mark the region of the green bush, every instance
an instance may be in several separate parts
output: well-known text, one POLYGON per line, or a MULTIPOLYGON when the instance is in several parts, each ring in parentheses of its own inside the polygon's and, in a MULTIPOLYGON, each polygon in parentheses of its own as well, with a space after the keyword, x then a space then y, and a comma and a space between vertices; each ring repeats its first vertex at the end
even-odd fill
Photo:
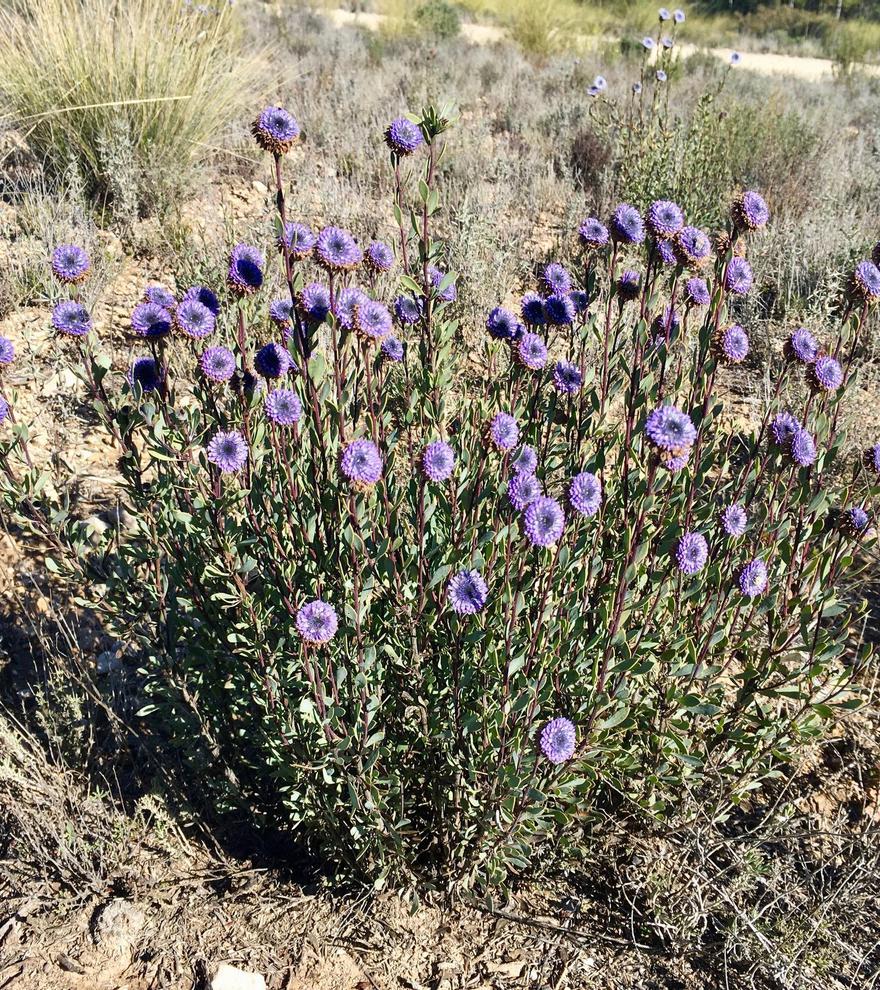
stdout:
POLYGON ((456 37, 460 30, 460 17, 457 7, 446 0, 428 0, 416 8, 414 16, 416 21, 420 28, 440 38, 446 39, 456 37))

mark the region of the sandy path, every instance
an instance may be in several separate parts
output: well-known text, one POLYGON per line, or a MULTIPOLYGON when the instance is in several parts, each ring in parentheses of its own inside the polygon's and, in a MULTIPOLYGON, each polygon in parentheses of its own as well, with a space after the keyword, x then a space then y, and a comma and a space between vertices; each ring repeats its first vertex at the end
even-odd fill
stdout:
MULTIPOLYGON (((773 53, 754 53, 739 51, 741 60, 736 68, 772 76, 787 76, 813 82, 833 79, 833 62, 829 59, 795 56, 773 53)), ((374 13, 357 13, 336 9, 325 12, 336 25, 355 25, 371 30, 379 30, 387 18, 383 15, 374 13)), ((505 40, 506 30, 497 26, 467 22, 462 24, 461 33, 467 40, 477 44, 491 44, 505 40)), ((681 43, 676 47, 682 58, 702 52, 707 53, 723 62, 729 62, 732 49, 718 47, 706 49, 690 43, 681 43)), ((880 76, 880 65, 862 65, 861 70, 867 75, 880 76)), ((596 38, 596 42, 614 40, 596 38)))

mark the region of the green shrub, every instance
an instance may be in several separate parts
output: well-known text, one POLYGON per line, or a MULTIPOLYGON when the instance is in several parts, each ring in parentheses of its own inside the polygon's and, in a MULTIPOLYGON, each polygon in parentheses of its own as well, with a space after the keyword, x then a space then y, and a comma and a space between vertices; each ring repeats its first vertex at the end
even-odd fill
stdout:
POLYGON ((460 30, 460 17, 457 7, 446 0, 428 0, 417 7, 414 15, 416 22, 421 29, 440 38, 447 39, 457 36, 460 30))

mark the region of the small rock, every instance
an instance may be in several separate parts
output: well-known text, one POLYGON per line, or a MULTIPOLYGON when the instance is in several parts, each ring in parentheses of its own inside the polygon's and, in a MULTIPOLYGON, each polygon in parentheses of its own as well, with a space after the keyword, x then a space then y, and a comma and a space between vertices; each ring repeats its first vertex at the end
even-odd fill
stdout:
POLYGON ((211 990, 266 990, 265 978, 261 974, 250 973, 224 963, 218 966, 209 984, 211 990))
POLYGON ((262 195, 266 195, 268 192, 268 187, 262 182, 258 180, 254 180, 252 183, 252 188, 257 192, 262 195))
POLYGON ((144 912, 134 904, 121 898, 116 898, 98 911, 93 920, 93 938, 97 947, 110 956, 119 957, 130 956, 134 945, 145 922, 144 912))

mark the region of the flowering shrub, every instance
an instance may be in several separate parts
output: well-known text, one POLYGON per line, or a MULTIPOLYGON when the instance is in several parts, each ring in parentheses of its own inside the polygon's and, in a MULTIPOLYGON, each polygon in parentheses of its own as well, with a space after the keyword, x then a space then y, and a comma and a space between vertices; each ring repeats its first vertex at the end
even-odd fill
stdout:
MULTIPOLYGON (((734 801, 759 784, 793 748, 858 702, 851 675, 865 655, 850 639, 860 614, 835 590, 873 536, 869 501, 880 492, 880 444, 842 473, 841 401, 852 384, 869 306, 880 296, 880 274, 871 260, 857 267, 835 331, 793 328, 771 398, 754 430, 735 429, 715 391, 730 367, 750 358, 748 330, 736 322, 737 301, 754 283, 747 248, 770 219, 765 201, 752 190, 739 195, 715 244, 670 201, 618 206, 607 220, 589 216, 579 227, 577 265, 546 264, 518 305, 501 298, 486 320, 482 363, 474 368, 457 345, 457 284, 434 228, 442 207, 436 177, 452 115, 448 108, 395 119, 385 132, 393 175, 394 247, 331 225, 317 232, 286 214, 283 166, 300 133, 290 113, 273 106, 254 122, 255 141, 274 160, 278 217, 273 243, 233 246, 223 284, 192 287, 179 297, 152 285, 131 316, 131 335, 143 352, 123 371, 98 353, 90 315, 76 297, 91 261, 76 245, 57 248, 51 269, 70 294, 50 316, 62 346, 80 363, 94 409, 121 449, 120 470, 136 531, 100 541, 46 494, 46 479, 33 467, 11 392, 0 405, 3 493, 8 507, 52 542, 47 566, 82 581, 84 596, 140 654, 149 701, 142 713, 161 720, 220 803, 293 828, 361 876, 482 881, 527 868, 541 843, 572 843, 598 803, 621 794, 657 817, 670 811, 684 792, 721 784, 734 801), (274 300, 267 290, 279 273, 286 292, 274 300)), ((0 370, 16 358, 4 343, 0 370)))

